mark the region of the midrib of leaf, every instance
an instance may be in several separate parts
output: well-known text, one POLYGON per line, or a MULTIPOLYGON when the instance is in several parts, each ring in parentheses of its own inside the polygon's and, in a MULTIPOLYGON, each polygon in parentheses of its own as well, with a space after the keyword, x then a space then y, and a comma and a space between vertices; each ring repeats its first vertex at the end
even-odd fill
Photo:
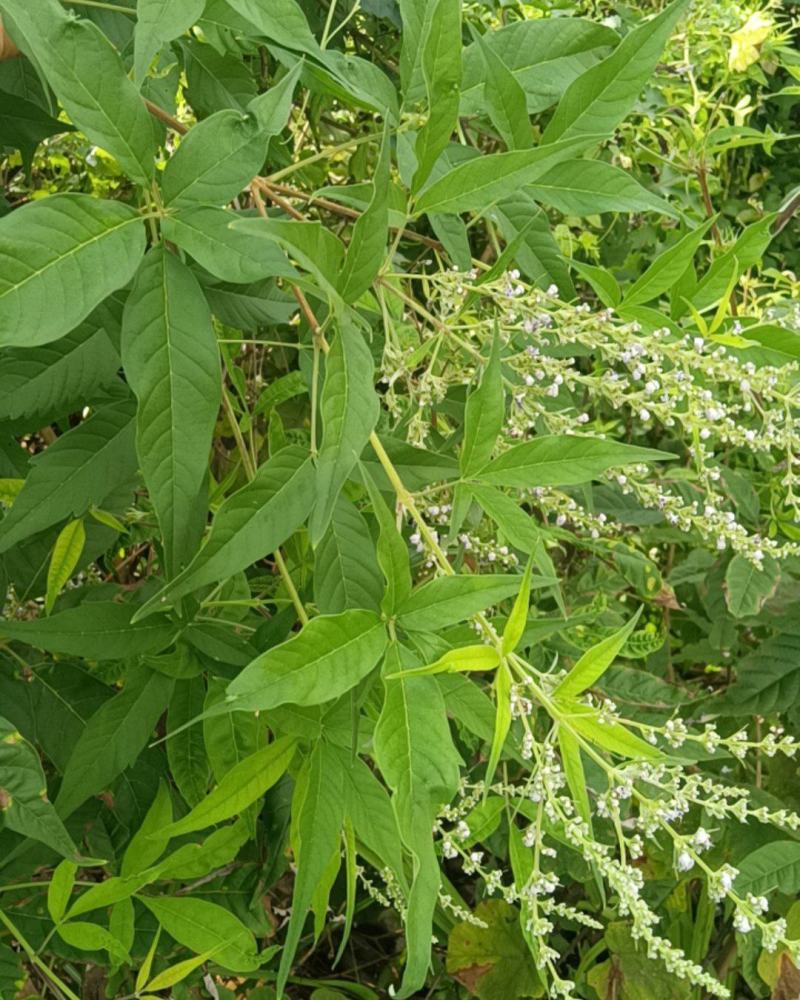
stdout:
MULTIPOLYGON (((19 290, 32 280, 40 276, 50 269, 54 267, 114 232, 132 223, 140 221, 139 217, 135 216, 125 220, 93 236, 84 242, 78 244, 48 263, 43 267, 32 271, 19 283, 7 285, 4 291, 0 291, 0 299, 6 295, 19 290)), ((9 256, 1 251, 0 256, 9 256)))
POLYGON ((219 169, 222 164, 226 164, 240 155, 241 151, 257 138, 257 133, 254 133, 223 158, 218 160, 202 174, 196 176, 190 182, 173 194, 170 199, 170 203, 174 202, 183 196, 195 186, 201 183, 210 173, 219 169))

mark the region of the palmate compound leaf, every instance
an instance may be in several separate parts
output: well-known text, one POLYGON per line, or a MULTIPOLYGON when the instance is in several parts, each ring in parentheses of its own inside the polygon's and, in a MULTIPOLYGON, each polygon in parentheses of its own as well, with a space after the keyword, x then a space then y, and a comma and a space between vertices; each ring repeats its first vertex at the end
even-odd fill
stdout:
POLYGON ((165 542, 167 571, 175 576, 195 554, 203 524, 196 513, 204 482, 221 393, 218 350, 208 305, 192 272, 173 254, 158 246, 147 255, 126 303, 123 320, 122 354, 125 372, 139 402, 137 417, 137 449, 142 472, 157 514, 165 542))
POLYGON ((319 616, 311 620, 299 633, 280 645, 272 648, 251 662, 227 687, 227 700, 218 708, 223 711, 255 711, 271 709, 286 704, 309 706, 331 701, 353 688, 374 669, 386 647, 387 640, 385 627, 377 613, 353 608, 336 615, 319 616))
POLYGON ((208 540, 186 569, 142 607, 135 618, 140 619, 203 586, 228 578, 274 551, 304 522, 313 502, 313 469, 303 448, 290 446, 281 450, 259 467, 253 481, 235 493, 222 504, 212 524, 208 540))
POLYGON ((148 185, 154 176, 156 147, 156 126, 135 86, 127 76, 121 58, 108 39, 93 22, 73 17, 55 0, 38 0, 33 4, 25 0, 3 0, 3 12, 11 18, 12 32, 21 49, 38 63, 73 123, 93 142, 105 149, 117 159, 123 171, 140 184, 148 185))
POLYGON ((24 486, 0 526, 0 552, 4 552, 30 536, 51 526, 71 515, 80 516, 92 506, 102 507, 103 500, 118 487, 132 480, 136 470, 134 446, 134 401, 129 398, 104 407, 64 434, 33 460, 24 486))
POLYGON ((0 716, 0 814, 6 827, 23 836, 32 838, 45 844, 67 859, 77 859, 79 853, 55 809, 47 798, 47 787, 42 767, 36 752, 9 721, 0 716))
POLYGON ((108 295, 128 282, 135 272, 145 247, 145 231, 138 213, 127 205, 78 194, 58 194, 43 200, 31 202, 0 219, 0 346, 34 346, 48 343, 69 333, 108 295))
POLYGON ((475 474, 474 478, 482 483, 521 487, 576 485, 590 481, 609 469, 630 464, 674 459, 675 455, 668 452, 634 446, 598 438, 581 437, 576 435, 554 435, 539 437, 511 448, 475 474))

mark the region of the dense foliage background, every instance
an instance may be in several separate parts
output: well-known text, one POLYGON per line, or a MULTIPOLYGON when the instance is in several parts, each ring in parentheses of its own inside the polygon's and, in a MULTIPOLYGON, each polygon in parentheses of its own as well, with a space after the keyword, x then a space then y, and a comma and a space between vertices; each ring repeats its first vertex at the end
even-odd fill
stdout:
POLYGON ((800 996, 800 803, 795 733, 800 713, 800 478, 797 105, 800 71, 792 6, 676 0, 670 4, 500 0, 0 0, 0 593, 0 997, 90 997, 469 997, 575 996, 595 1000, 800 996))

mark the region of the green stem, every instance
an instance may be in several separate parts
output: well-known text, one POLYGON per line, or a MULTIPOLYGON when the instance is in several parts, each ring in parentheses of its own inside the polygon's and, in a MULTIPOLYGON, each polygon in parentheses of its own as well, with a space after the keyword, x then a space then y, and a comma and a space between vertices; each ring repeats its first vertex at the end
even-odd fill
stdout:
POLYGON ((59 990, 70 1000, 81 1000, 41 959, 13 923, 4 912, 0 909, 0 921, 7 929, 25 953, 29 961, 47 977, 55 987, 59 990))

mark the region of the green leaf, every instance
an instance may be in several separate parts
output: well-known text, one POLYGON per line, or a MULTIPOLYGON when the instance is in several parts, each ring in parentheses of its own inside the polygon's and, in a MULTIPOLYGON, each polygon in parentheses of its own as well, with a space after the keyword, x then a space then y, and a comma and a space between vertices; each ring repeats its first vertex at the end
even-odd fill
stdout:
MULTIPOLYGON (((537 113, 552 105, 574 79, 605 56, 618 41, 618 35, 610 28, 590 20, 574 16, 565 17, 556 12, 552 15, 515 21, 483 35, 483 42, 509 69, 525 93, 528 114, 537 113)), ((477 44, 465 49, 461 115, 472 115, 481 112, 486 77, 484 60, 477 44)))
POLYGON ((75 520, 67 523, 59 534, 55 544, 48 569, 45 606, 46 614, 50 614, 57 598, 62 589, 71 577, 80 559, 84 546, 86 537, 84 525, 82 520, 75 520))
POLYGON ((284 775, 297 748, 294 739, 290 737, 282 737, 241 761, 225 774, 216 788, 191 810, 189 814, 164 828, 162 832, 164 836, 175 837, 213 825, 240 813, 257 800, 284 775))
POLYGON ((490 356, 478 387, 469 394, 465 408, 464 439, 460 456, 461 475, 468 476, 485 466, 491 457, 505 417, 504 393, 500 359, 500 333, 495 329, 490 356))
POLYGON ((609 308, 616 308, 620 302, 621 294, 619 283, 611 271, 603 267, 590 265, 582 262, 571 260, 570 265, 582 278, 588 282, 602 303, 609 308))
POLYGON ((74 862, 65 858, 54 869, 47 891, 47 909, 52 920, 57 924, 61 921, 67 909, 74 885, 77 866, 74 862))
POLYGON ((387 681, 403 677, 428 676, 443 673, 469 672, 490 670, 496 668, 501 660, 495 647, 484 645, 471 645, 456 648, 448 651, 431 664, 417 668, 413 668, 394 674, 384 675, 387 681))
POLYGON ((137 18, 134 39, 134 80, 141 81, 145 76, 153 58, 164 44, 180 36, 199 20, 203 12, 206 0, 137 0, 137 18))
POLYGON ((222 504, 213 522, 208 540, 186 569, 139 610, 137 620, 201 587, 228 578, 275 551, 305 520, 313 502, 313 471, 304 450, 294 445, 280 451, 259 468, 253 481, 235 493, 222 504))
POLYGON ((3 263, 0 279, 0 346, 37 346, 60 338, 77 326, 108 295, 128 282, 137 268, 145 243, 145 232, 138 214, 127 205, 78 194, 58 194, 43 200, 34 201, 0 218, 0 259, 3 263))
POLYGON ((766 555, 760 565, 755 564, 742 555, 736 553, 728 565, 725 576, 725 592, 728 609, 734 617, 740 618, 758 614, 765 603, 776 591, 780 578, 780 565, 771 557, 766 555))
MULTIPOLYGON (((461 575, 440 577, 418 587, 397 609, 398 623, 404 628, 416 631, 437 631, 449 625, 456 624, 517 593, 521 578, 517 575, 498 575, 461 575)), ((536 580, 534 585, 546 585, 536 580)), ((546 586, 554 581, 547 580, 546 586)))
MULTIPOLYGON (((60 817, 68 817, 88 798, 109 787, 113 780, 135 761, 152 735, 158 720, 168 704, 174 681, 161 675, 138 669, 120 692, 108 700, 92 715, 80 736, 69 758, 55 804, 60 817)), ((76 610, 93 610, 90 603, 76 610)))
POLYGON ((278 83, 274 84, 270 89, 252 100, 248 106, 248 111, 256 116, 260 130, 267 136, 276 135, 284 129, 288 121, 292 108, 294 91, 305 61, 301 58, 278 83))
POLYGON ((314 572, 314 600, 321 614, 336 614, 351 607, 379 611, 382 588, 382 576, 377 562, 374 543, 366 520, 352 502, 341 495, 336 504, 330 525, 315 553, 314 572))
POLYGON ((167 719, 167 739, 166 747, 170 772, 181 795, 190 807, 198 804, 204 796, 207 789, 210 767, 200 726, 185 726, 202 713, 206 691, 203 677, 196 677, 177 681, 170 701, 167 719))
POLYGON ((80 517, 92 506, 100 505, 114 489, 131 481, 136 468, 133 446, 133 399, 126 399, 98 410, 86 420, 64 434, 33 460, 24 486, 0 526, 0 552, 6 551, 21 541, 69 516, 80 517))
POLYGON ((189 269, 163 247, 155 247, 145 258, 125 307, 123 322, 122 357, 127 378, 139 401, 137 420, 137 447, 140 465, 162 530, 166 552, 167 572, 174 576, 185 566, 197 550, 202 524, 197 517, 220 400, 221 384, 217 344, 211 324, 211 315, 200 287, 189 269))
POLYGON ((641 185, 629 172, 600 160, 578 160, 565 161, 527 187, 527 192, 536 200, 569 215, 592 215, 604 212, 618 212, 627 213, 651 211, 674 217, 678 214, 667 202, 641 185))
POLYGON ((454 167, 424 190, 415 204, 415 215, 433 212, 457 213, 471 211, 485 212, 492 204, 510 196, 522 186, 532 183, 556 165, 605 137, 599 134, 579 136, 528 150, 521 150, 489 154, 468 160, 454 167))
POLYGON ((265 5, 258 0, 228 0, 230 6, 242 17, 251 22, 258 32, 275 44, 293 51, 300 51, 316 57, 322 57, 323 53, 310 29, 304 12, 295 0, 271 0, 270 5, 265 5))
POLYGON ((722 702, 725 714, 738 715, 770 715, 782 710, 792 709, 800 703, 800 632, 788 625, 786 631, 765 640, 754 650, 740 660, 736 667, 736 681, 727 691, 722 702))
POLYGON ((354 468, 377 422, 379 411, 379 403, 374 387, 374 364, 372 356, 360 330, 349 321, 345 321, 340 327, 326 360, 326 372, 320 407, 323 424, 323 433, 316 473, 315 502, 309 525, 312 543, 318 545, 331 519, 338 494, 354 468))
POLYGON ((610 468, 645 462, 674 459, 671 453, 601 439, 571 435, 553 435, 540 437, 513 447, 495 459, 475 475, 481 483, 495 484, 508 487, 563 486, 580 484, 595 479, 610 468))
POLYGON ((379 532, 377 547, 377 560, 386 583, 383 599, 381 601, 381 610, 390 615, 394 614, 397 608, 411 593, 412 585, 408 547, 370 472, 362 465, 362 478, 368 490, 373 512, 378 522, 379 532))
POLYGON ((592 830, 592 816, 584 769, 581 757, 580 745, 574 734, 560 725, 557 735, 562 765, 568 786, 579 815, 592 830))
POLYGON ((360 850, 362 845, 395 873, 401 885, 405 882, 401 846, 397 823, 387 791, 367 764, 359 756, 353 761, 351 752, 343 749, 341 753, 347 757, 347 766, 342 765, 347 799, 347 812, 353 824, 360 850))
MULTIPOLYGON (((431 832, 432 822, 441 805, 450 800, 458 785, 460 758, 453 744, 443 698, 434 677, 412 677, 387 683, 383 707, 375 731, 375 756, 383 776, 393 793, 393 802, 402 841, 413 857, 412 883, 405 926, 408 957, 400 995, 409 995, 420 987, 427 975, 430 958, 432 922, 441 878, 431 832)), ((387 656, 387 671, 392 672, 416 666, 406 651, 394 645, 387 656)))
POLYGON ((154 992, 166 989, 180 982, 198 968, 213 958, 219 949, 219 945, 193 958, 175 964, 157 975, 143 988, 149 992, 154 992))
POLYGON ((735 280, 760 260, 772 238, 775 215, 771 214, 747 227, 727 250, 715 259, 688 296, 693 306, 700 312, 713 305, 725 295, 732 279, 735 280))
POLYGON ((521 581, 519 590, 514 605, 503 632, 502 639, 502 650, 505 655, 514 651, 522 638, 527 622, 530 601, 531 583, 531 577, 535 559, 531 556, 528 561, 521 581))
POLYGON ((88 399, 94 398, 99 388, 113 381, 120 366, 120 359, 108 334, 116 334, 116 323, 113 327, 104 314, 106 310, 102 306, 67 336, 50 344, 39 347, 22 347, 3 350, 0 356, 0 419, 7 420, 37 416, 44 423, 52 414, 70 412, 82 407, 88 399))
POLYGON ((568 300, 574 297, 574 291, 566 261, 550 230, 550 224, 546 213, 530 196, 525 190, 520 190, 504 198, 492 211, 492 217, 496 218, 501 232, 509 245, 516 243, 514 255, 519 267, 536 286, 545 289, 555 283, 563 299, 568 300))
POLYGON ((143 654, 159 652, 174 639, 178 626, 161 618, 145 623, 131 623, 132 606, 111 602, 91 601, 60 612, 50 617, 23 621, 0 621, 0 637, 11 639, 51 652, 83 657, 90 660, 104 660, 123 659, 143 654))
POLYGON ((254 115, 244 115, 233 109, 224 109, 193 126, 167 164, 162 180, 163 197, 166 205, 178 207, 193 207, 210 204, 223 205, 235 197, 261 169, 266 155, 267 137, 254 115))
POLYGON ((586 71, 571 83, 564 94, 542 137, 544 143, 551 143, 573 137, 601 134, 608 138, 633 107, 641 91, 651 76, 677 21, 685 11, 688 0, 675 0, 659 14, 646 21, 627 34, 611 55, 586 71))
POLYGON ((495 723, 489 758, 484 779, 487 787, 491 784, 507 739, 511 724, 511 692, 513 679, 508 665, 503 661, 496 672, 494 683, 496 707, 495 723))
POLYGON ((800 843, 793 840, 778 840, 761 846, 738 862, 739 873, 734 883, 734 891, 743 897, 750 893, 757 896, 769 894, 777 890, 788 896, 796 895, 800 890, 800 843))
POLYGON ((57 929, 58 935, 69 945, 80 950, 93 951, 106 951, 113 962, 120 964, 130 961, 130 957, 124 947, 110 931, 98 924, 79 921, 73 921, 60 925, 57 929))
POLYGON ((5 827, 25 837, 29 837, 45 844, 57 853, 68 859, 78 860, 78 851, 52 804, 47 800, 47 787, 39 757, 34 749, 7 719, 0 717, 0 811, 5 827))
MULTIPOLYGON (((40 0, 33 5, 24 0, 3 0, 4 11, 18 31, 12 32, 20 47, 40 65, 71 120, 90 140, 105 149, 117 159, 123 171, 138 183, 147 186, 153 180, 156 149, 156 132, 155 125, 134 85, 127 76, 120 57, 108 39, 93 22, 72 17, 54 0, 40 0)), ((112 251, 104 250, 97 260, 108 259, 112 251)))
POLYGON ((428 177, 436 161, 448 143, 457 123, 459 105, 462 66, 461 57, 461 0, 431 0, 432 10, 426 21, 426 30, 422 43, 421 64, 427 98, 427 120, 417 135, 415 149, 417 164, 411 186, 416 193, 428 177))
POLYGON ((213 46, 191 37, 181 41, 180 45, 183 55, 188 87, 187 95, 194 110, 202 118, 217 112, 222 108, 231 108, 244 112, 249 104, 257 95, 257 86, 252 71, 241 59, 228 54, 219 54, 213 46))
POLYGON ((483 97, 492 122, 509 150, 530 148, 532 144, 531 127, 528 115, 526 94, 522 86, 494 48, 488 44, 483 36, 476 34, 474 36, 484 62, 485 74, 483 97))
POLYGON ((380 618, 373 612, 361 610, 347 610, 340 614, 314 618, 294 637, 264 653, 246 667, 228 687, 227 708, 233 711, 251 711, 264 710, 285 704, 314 705, 333 700, 353 687, 373 670, 386 647, 386 633, 380 618))
POLYGON ((172 822, 173 812, 169 785, 162 779, 158 784, 156 794, 141 825, 130 841, 123 856, 120 873, 123 878, 143 872, 157 862, 166 848, 170 838, 165 829, 172 822))
POLYGON ((665 755, 632 732, 621 723, 615 722, 601 721, 597 710, 578 703, 561 701, 560 706, 564 711, 570 729, 593 744, 619 756, 631 759, 660 760, 665 755))
POLYGON ((347 302, 356 302, 370 286, 383 265, 386 252, 389 222, 388 204, 390 143, 387 130, 385 130, 373 181, 372 197, 366 209, 359 217, 354 225, 350 244, 345 259, 340 284, 342 298, 347 302))
POLYGON ((570 671, 556 687, 553 693, 558 698, 572 699, 594 685, 612 664, 623 650, 626 642, 633 631, 641 615, 644 606, 641 604, 634 616, 619 630, 587 650, 574 665, 570 671))
POLYGON ((39 105, 16 94, 8 93, 0 88, 0 134, 3 138, 3 145, 22 150, 24 162, 40 142, 51 136, 74 131, 74 127, 52 117, 39 105))
POLYGON ((282 993, 289 976, 307 913, 318 885, 322 881, 333 854, 338 855, 340 833, 344 819, 344 784, 340 758, 325 741, 321 739, 314 747, 297 782, 292 804, 292 816, 295 833, 295 859, 297 870, 292 899, 291 913, 277 978, 278 995, 282 993))
POLYGON ((137 897, 155 916, 165 931, 180 944, 198 954, 213 952, 216 963, 233 972, 253 972, 259 965, 256 941, 251 931, 229 910, 219 905, 201 899, 188 897, 142 896, 137 897))
POLYGON ((681 278, 690 266, 695 253, 714 220, 709 221, 687 233, 675 243, 656 257, 650 265, 626 292, 624 298, 624 306, 638 305, 651 301, 672 288, 681 278))
POLYGON ((297 272, 289 263, 283 251, 276 244, 231 227, 242 217, 238 214, 216 206, 197 206, 182 209, 174 215, 165 218, 161 225, 164 238, 175 243, 192 256, 198 263, 223 281, 238 283, 251 283, 267 277, 297 278, 297 272))

